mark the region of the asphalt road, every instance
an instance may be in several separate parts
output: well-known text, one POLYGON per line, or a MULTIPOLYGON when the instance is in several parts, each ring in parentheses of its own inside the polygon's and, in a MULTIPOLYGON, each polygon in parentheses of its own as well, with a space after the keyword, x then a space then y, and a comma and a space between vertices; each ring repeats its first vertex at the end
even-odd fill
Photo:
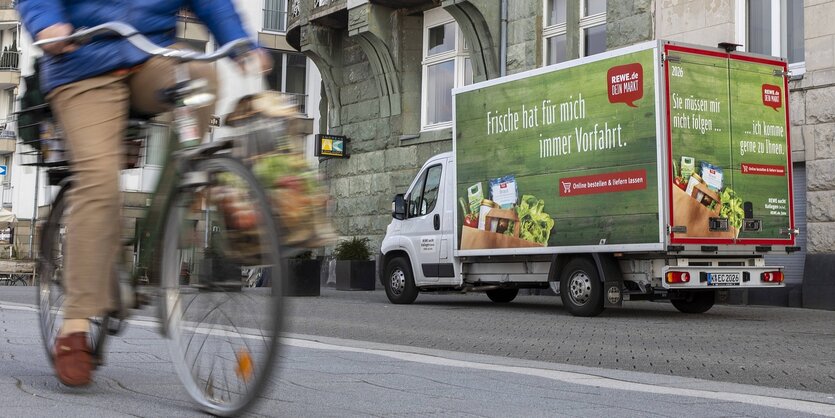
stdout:
POLYGON ((681 314, 667 302, 626 302, 623 308, 606 310, 596 318, 573 317, 564 310, 558 296, 521 296, 511 303, 503 305, 493 303, 483 294, 451 295, 421 294, 413 305, 391 305, 382 290, 370 292, 347 292, 324 288, 319 298, 295 298, 291 300, 287 326, 289 332, 317 335, 576 365, 689 377, 770 387, 835 393, 835 311, 768 307, 718 305, 701 316, 681 314))
MULTIPOLYGON (((681 314, 667 302, 626 302, 623 308, 606 310, 596 318, 576 318, 564 311, 558 296, 520 296, 509 304, 495 304, 482 294, 421 294, 412 305, 394 305, 389 303, 383 291, 338 291, 324 286, 320 297, 294 297, 287 300, 285 330, 293 333, 339 338, 574 365, 687 377, 787 389, 835 393, 835 311, 771 307, 717 305, 705 314, 695 315, 681 314)), ((0 300, 32 304, 32 290, 0 286, 0 300)), ((142 315, 154 316, 154 311, 146 309, 142 315)))
MULTIPOLYGON (((629 372, 388 344, 289 333, 284 337, 279 372, 249 416, 325 417, 329 416, 422 417, 426 416, 475 417, 608 417, 612 416, 661 417, 695 416, 714 417, 794 417, 835 416, 835 396, 812 392, 777 389, 634 372, 629 372)), ((0 354, 0 416, 19 417, 83 416, 88 417, 158 417, 202 415, 188 399, 174 375, 164 342, 156 333, 157 324, 145 317, 131 321, 125 333, 110 340, 106 366, 97 371, 94 385, 80 389, 65 388, 56 381, 40 347, 34 307, 0 301, 0 326, 3 332, 0 354)))

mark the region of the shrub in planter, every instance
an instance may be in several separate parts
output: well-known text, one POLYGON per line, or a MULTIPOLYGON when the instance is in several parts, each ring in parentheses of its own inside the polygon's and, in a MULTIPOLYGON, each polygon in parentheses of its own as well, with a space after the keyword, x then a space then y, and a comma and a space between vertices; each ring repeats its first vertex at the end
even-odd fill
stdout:
POLYGON ((371 254, 368 238, 361 238, 355 237, 348 240, 342 241, 334 248, 334 256, 336 259, 336 286, 337 290, 375 290, 375 260, 370 260, 371 254))

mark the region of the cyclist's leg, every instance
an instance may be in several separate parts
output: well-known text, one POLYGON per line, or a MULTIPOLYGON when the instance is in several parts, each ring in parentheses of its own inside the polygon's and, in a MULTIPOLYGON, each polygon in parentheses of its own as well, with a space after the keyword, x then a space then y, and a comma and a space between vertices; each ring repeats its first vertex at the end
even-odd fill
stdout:
MULTIPOLYGON (((81 320, 105 314, 115 308, 111 288, 115 284, 111 277, 117 252, 121 227, 120 210, 119 172, 123 157, 121 146, 127 118, 128 94, 123 75, 107 74, 56 88, 47 96, 63 129, 75 178, 68 197, 72 210, 69 214, 65 272, 66 298, 64 306, 65 323, 69 328, 71 320, 81 320)), ((66 329, 62 334, 78 330, 66 329)))
MULTIPOLYGON (((143 113, 156 114, 172 110, 171 104, 161 102, 158 95, 159 91, 174 86, 176 65, 172 60, 159 57, 153 57, 128 78, 131 94, 131 107, 143 113)), ((199 79, 205 79, 208 83, 206 92, 217 95, 217 77, 214 65, 210 63, 195 63, 188 64, 189 73, 192 78, 199 79)), ((198 123, 202 135, 208 130, 210 118, 214 108, 214 102, 197 110, 198 123)), ((184 49, 183 45, 174 45, 175 48, 184 49)))

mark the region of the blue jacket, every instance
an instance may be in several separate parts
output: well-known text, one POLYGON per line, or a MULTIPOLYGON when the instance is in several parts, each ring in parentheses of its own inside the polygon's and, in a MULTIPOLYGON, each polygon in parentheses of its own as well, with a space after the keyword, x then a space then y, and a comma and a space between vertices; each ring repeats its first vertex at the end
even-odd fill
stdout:
MULTIPOLYGON (((17 6, 25 27, 33 37, 42 30, 56 23, 71 23, 75 28, 90 27, 112 21, 121 21, 131 25, 158 44, 168 46, 175 42, 177 13, 181 7, 189 7, 209 29, 220 44, 248 36, 243 28, 240 18, 230 0, 19 0, 17 6)), ((123 39, 97 39, 73 52, 57 56, 47 56, 40 68, 42 89, 47 92, 59 86, 116 70, 133 67, 150 58, 123 39)))

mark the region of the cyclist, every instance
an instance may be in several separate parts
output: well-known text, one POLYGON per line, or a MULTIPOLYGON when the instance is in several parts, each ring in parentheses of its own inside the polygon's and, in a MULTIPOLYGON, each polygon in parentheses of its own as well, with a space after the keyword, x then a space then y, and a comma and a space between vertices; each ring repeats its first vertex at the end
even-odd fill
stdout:
MULTIPOLYGON (((72 209, 69 214, 65 273, 64 322, 55 344, 54 363, 58 379, 68 386, 82 386, 91 383, 93 364, 88 339, 91 318, 113 310, 110 275, 120 246, 120 208, 119 173, 123 158, 121 146, 130 108, 147 115, 168 111, 170 106, 158 100, 158 91, 175 84, 173 62, 159 57, 150 58, 123 39, 101 37, 84 44, 56 43, 44 45, 45 58, 41 65, 41 86, 63 131, 75 180, 69 199, 72 209)), ((17 6, 26 29, 39 40, 70 35, 75 28, 90 27, 111 21, 124 21, 158 44, 168 47, 175 43, 177 13, 182 8, 189 8, 204 22, 220 44, 247 36, 238 14, 230 0, 19 0, 17 6)), ((258 62, 262 71, 269 71, 271 64, 270 56, 253 42, 248 53, 235 57, 240 64, 251 58, 258 62)), ((208 80, 210 92, 216 92, 216 77, 212 64, 189 64, 190 75, 208 80)), ((201 132, 205 133, 214 103, 198 111, 201 132)))

